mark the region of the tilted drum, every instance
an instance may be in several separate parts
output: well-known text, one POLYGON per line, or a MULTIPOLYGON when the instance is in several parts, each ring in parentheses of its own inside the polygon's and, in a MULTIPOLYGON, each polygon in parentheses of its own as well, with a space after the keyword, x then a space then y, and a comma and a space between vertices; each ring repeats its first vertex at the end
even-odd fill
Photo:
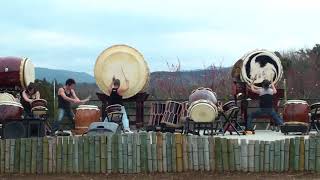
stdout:
POLYGON ((3 123, 5 121, 7 122, 11 120, 15 120, 20 119, 22 118, 23 110, 24 109, 20 103, 11 101, 1 101, 0 104, 0 123, 3 123))
POLYGON ((35 69, 30 59, 26 58, 10 57, 0 57, 0 87, 3 88, 17 88, 15 87, 25 88, 30 84, 28 83, 34 82, 35 78, 35 69))
POLYGON ((81 134, 85 133, 92 122, 96 122, 100 121, 100 111, 98 107, 93 105, 81 105, 76 109, 75 120, 75 133, 77 134, 81 134))
POLYGON ((283 115, 284 122, 298 122, 309 123, 309 113, 310 109, 308 104, 306 101, 300 100, 288 100, 286 104, 285 102, 284 108, 283 115))
POLYGON ((108 88, 112 82, 113 75, 114 77, 120 80, 120 89, 124 84, 126 78, 129 82, 129 89, 124 93, 123 98, 127 98, 131 97, 144 90, 148 84, 149 78, 149 70, 148 66, 141 53, 135 49, 129 46, 125 45, 115 45, 108 48, 101 53, 98 57, 95 64, 94 73, 95 78, 98 86, 105 94, 109 95, 108 88))
POLYGON ((31 109, 32 107, 31 111, 35 116, 39 116, 46 115, 48 111, 47 106, 47 101, 43 99, 35 99, 37 100, 33 100, 31 104, 31 109))

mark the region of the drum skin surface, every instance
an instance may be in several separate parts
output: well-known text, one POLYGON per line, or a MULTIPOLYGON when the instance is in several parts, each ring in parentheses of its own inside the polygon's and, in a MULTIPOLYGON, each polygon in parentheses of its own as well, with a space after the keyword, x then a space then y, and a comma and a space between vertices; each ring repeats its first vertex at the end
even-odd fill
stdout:
POLYGON ((190 106, 188 110, 189 117, 194 121, 197 122, 213 122, 218 115, 218 111, 216 105, 206 100, 197 100, 199 101, 194 101, 190 106))
POLYGON ((8 93, 0 93, 0 102, 5 101, 11 101, 15 102, 16 101, 14 96, 8 93))
POLYGON ((10 57, 0 57, 0 87, 11 88, 19 87, 26 88, 29 84, 30 82, 34 82, 35 78, 35 71, 34 66, 30 60, 26 58, 10 57))
POLYGON ((298 122, 309 123, 309 116, 308 114, 310 110, 309 107, 308 103, 306 101, 298 100, 289 100, 284 106, 283 116, 284 122, 298 122))
POLYGON ((0 103, 0 121, 1 123, 5 121, 7 122, 11 120, 15 120, 20 119, 22 118, 23 110, 23 108, 21 104, 19 103, 7 101, 3 101, 1 102, 0 103))
POLYGON ((32 101, 31 105, 32 109, 34 107, 40 106, 45 107, 47 107, 47 101, 43 99, 37 99, 32 101))
POLYGON ((129 46, 125 45, 115 45, 108 48, 101 53, 98 57, 95 64, 94 73, 95 78, 98 86, 105 94, 109 95, 108 88, 112 81, 113 76, 120 80, 120 88, 125 82, 125 78, 127 78, 129 82, 129 89, 124 93, 123 98, 127 98, 131 97, 144 90, 148 84, 149 78, 149 69, 147 64, 142 54, 135 49, 129 46))
POLYGON ((194 90, 190 96, 189 97, 189 102, 190 104, 194 102, 195 101, 202 100, 200 99, 206 100, 214 104, 218 103, 217 102, 217 99, 215 94, 211 89, 207 88, 199 88, 195 90, 194 90))
POLYGON ((100 118, 100 111, 97 106, 93 106, 87 105, 89 106, 81 105, 83 106, 79 106, 76 110, 75 119, 75 133, 78 134, 82 134, 88 130, 88 128, 92 122, 98 122, 100 118))

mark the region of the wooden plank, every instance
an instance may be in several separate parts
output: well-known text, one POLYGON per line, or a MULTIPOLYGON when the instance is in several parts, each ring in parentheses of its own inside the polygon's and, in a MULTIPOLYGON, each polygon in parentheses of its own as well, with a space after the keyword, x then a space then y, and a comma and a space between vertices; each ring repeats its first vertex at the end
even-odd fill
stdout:
POLYGON ((254 143, 254 172, 260 172, 260 144, 258 140, 257 139, 254 143))
POLYGON ((46 174, 48 173, 48 161, 49 157, 48 144, 48 139, 47 137, 43 137, 43 173, 46 174))
POLYGON ((269 172, 270 170, 270 141, 266 141, 265 143, 264 158, 264 172, 269 172))
POLYGON ((15 153, 15 141, 16 143, 15 139, 10 139, 10 173, 14 173, 14 169, 15 165, 14 167, 15 163, 14 165, 15 161, 15 155, 14 157, 15 153))
MULTIPOLYGON (((16 139, 15 145, 15 149, 14 158, 15 156, 14 161, 14 173, 19 173, 20 165, 19 166, 20 160, 20 139, 16 139)), ((34 171, 33 175, 35 173, 34 171)), ((1 152, 1 148, 0 150, 1 152)))
MULTIPOLYGON (((4 174, 5 172, 5 140, 2 140, 1 138, 0 143, 0 170, 1 174, 4 174)), ((19 170, 20 172, 20 168, 19 166, 19 170)))
POLYGON ((101 142, 100 144, 101 139, 100 141, 100 136, 94 136, 94 141, 95 157, 95 165, 94 170, 95 168, 95 173, 100 173, 101 171, 100 172, 101 168, 101 154, 100 150, 101 152, 101 146, 100 148, 101 142))
MULTIPOLYGON (((137 173, 137 151, 136 153, 137 147, 137 142, 136 133, 132 134, 132 170, 133 168, 132 173, 137 173)), ((161 158, 161 164, 162 162, 162 156, 161 158)))
POLYGON ((305 166, 304 170, 305 168, 305 171, 309 171, 309 165, 308 167, 309 163, 309 139, 305 139, 305 164, 304 162, 305 166))
POLYGON ((228 143, 226 138, 222 138, 221 141, 222 157, 223 171, 229 171, 229 162, 228 147, 228 143))
MULTIPOLYGON (((221 141, 222 141, 220 137, 216 137, 218 138, 215 138, 215 154, 216 162, 215 166, 217 171, 220 172, 222 172, 223 171, 222 162, 223 164, 222 159, 222 148, 221 141)), ((240 164, 240 161, 239 162, 240 164)))
POLYGON ((118 172, 120 173, 124 173, 124 163, 123 154, 124 156, 123 148, 124 144, 123 146, 124 141, 123 143, 123 139, 122 135, 118 135, 117 138, 118 136, 118 151, 119 149, 118 158, 119 162, 118 163, 118 170, 119 168, 118 172))
POLYGON ((204 153, 203 140, 201 136, 199 136, 197 141, 198 145, 197 144, 198 148, 198 154, 199 166, 199 170, 204 171, 204 153))
POLYGON ((290 162, 289 164, 290 158, 290 153, 289 155, 290 151, 290 139, 285 139, 285 148, 284 146, 285 150, 284 148, 285 154, 285 158, 284 169, 285 171, 289 171, 289 166, 290 162))
POLYGON ((315 168, 317 173, 319 173, 320 171, 320 139, 318 135, 316 138, 316 159, 315 168))
POLYGON ((260 166, 259 164, 260 168, 260 172, 263 172, 264 171, 264 167, 265 163, 264 164, 265 160, 265 141, 260 141, 260 166))
POLYGON ((25 173, 30 174, 31 172, 31 153, 32 149, 31 144, 32 143, 30 138, 27 138, 26 141, 26 153, 25 162, 26 160, 25 169, 25 173))
POLYGON ((246 141, 246 139, 241 139, 241 164, 240 162, 241 166, 241 170, 244 172, 248 172, 248 145, 246 141))
POLYGON ((299 169, 300 171, 304 171, 305 165, 304 166, 305 160, 305 141, 304 137, 300 137, 300 145, 299 149, 300 151, 299 155, 300 153, 299 160, 299 169))
POLYGON ((5 173, 10 173, 10 139, 5 139, 5 173))
POLYGON ((124 173, 128 173, 129 172, 128 167, 128 134, 124 134, 122 135, 123 139, 123 165, 124 173))
MULTIPOLYGON (((187 135, 183 135, 182 138, 182 142, 183 156, 182 154, 183 158, 183 170, 184 172, 188 171, 189 167, 188 160, 188 146, 187 135)), ((165 147, 162 148, 165 149, 165 147)), ((165 170, 164 172, 166 172, 165 170)))
POLYGON ((274 141, 271 141, 270 144, 270 154, 269 152, 270 158, 269 156, 270 160, 270 164, 269 169, 270 172, 274 172, 274 159, 275 149, 275 145, 274 141))
POLYGON ((240 145, 238 139, 236 139, 234 144, 235 160, 235 165, 236 171, 241 171, 241 150, 240 145))
POLYGON ((140 136, 137 132, 134 137, 135 137, 136 141, 136 171, 137 173, 141 173, 141 143, 140 136))
POLYGON ((309 169, 311 172, 315 172, 316 168, 315 163, 316 165, 316 140, 314 135, 310 135, 309 140, 309 169))
MULTIPOLYGON (((203 138, 204 144, 204 161, 205 169, 206 171, 210 171, 210 159, 209 152, 210 154, 209 149, 209 143, 208 136, 204 136, 203 138)), ((232 148, 233 150, 233 147, 232 148)))
POLYGON ((141 172, 146 173, 148 170, 148 162, 147 151, 148 153, 147 148, 147 133, 145 132, 141 132, 139 133, 141 145, 140 153, 141 157, 140 160, 141 158, 141 172))
MULTIPOLYGON (((209 153, 210 165, 210 169, 211 171, 215 171, 215 149, 214 138, 215 137, 211 136, 209 138, 209 153)), ((190 166, 192 164, 189 164, 189 165, 190 166)), ((232 144, 233 146, 235 145, 233 144, 232 144)), ((191 163, 189 161, 187 162, 191 163)), ((191 170, 190 168, 189 170, 191 170)), ((192 151, 191 152, 192 154, 192 151)))
MULTIPOLYGON (((128 173, 132 174, 133 172, 133 139, 132 134, 128 134, 128 139, 127 143, 128 147, 127 154, 128 152, 127 156, 128 170, 127 174, 128 173)), ((156 151, 156 148, 155 149, 156 151)), ((155 161, 156 163, 156 160, 155 161)))
POLYGON ((182 137, 180 133, 176 134, 175 133, 176 146, 176 150, 177 166, 177 172, 182 172, 183 170, 183 156, 182 141, 182 137))
MULTIPOLYGON (((151 144, 152 160, 152 170, 153 172, 157 172, 158 170, 157 164, 158 166, 157 159, 157 151, 156 136, 156 132, 152 132, 151 135, 151 144)), ((173 138, 175 137, 173 136, 172 136, 173 138)))
POLYGON ((68 137, 62 137, 62 173, 67 173, 68 167, 68 137))
MULTIPOLYGON (((193 167, 194 171, 198 171, 199 169, 199 161, 198 146, 198 136, 192 136, 192 149, 193 153, 192 151, 193 157, 193 167)), ((221 166, 221 170, 222 172, 222 161, 221 163, 220 168, 221 166)), ((223 160, 222 159, 220 155, 221 161, 223 160)), ((221 142, 220 144, 220 149, 221 147, 221 142)), ((221 156, 221 152, 220 150, 220 154, 221 156)))
POLYGON ((289 161, 289 170, 292 171, 294 170, 295 164, 295 159, 296 161, 295 154, 295 143, 294 138, 291 138, 290 140, 290 144, 289 148, 290 146, 289 153, 290 154, 289 161))
POLYGON ((83 136, 80 136, 79 138, 78 145, 78 149, 79 165, 79 172, 82 173, 84 172, 84 140, 83 136))
POLYGON ((91 173, 95 173, 95 143, 94 136, 89 136, 89 172, 91 173))
POLYGON ((26 161, 25 163, 26 156, 25 158, 26 154, 26 140, 25 138, 21 138, 20 141, 20 161, 19 165, 20 163, 20 168, 19 172, 20 174, 24 174, 25 172, 25 167, 26 161))
POLYGON ((280 140, 280 157, 281 163, 280 168, 280 172, 284 172, 285 170, 285 140, 280 140))
POLYGON ((163 154, 163 142, 162 135, 159 131, 156 135, 157 139, 157 159, 158 165, 157 163, 158 171, 159 172, 161 172, 159 173, 163 172, 163 156, 162 158, 163 154))
POLYGON ((294 171, 298 171, 299 170, 300 154, 300 139, 299 137, 295 137, 294 140, 294 150, 295 154, 294 161, 294 171))
POLYGON ((58 174, 62 173, 62 157, 63 159, 62 155, 63 157, 62 145, 63 147, 62 142, 62 137, 57 137, 57 173, 60 173, 58 174))
MULTIPOLYGON (((193 148, 192 150, 193 146, 193 142, 192 137, 191 135, 187 135, 187 139, 188 145, 187 143, 188 163, 188 170, 192 171, 193 169, 193 148)), ((169 168, 169 163, 168 166, 169 168)))
POLYGON ((73 146, 74 144, 73 149, 73 171, 74 173, 78 173, 80 172, 79 169, 79 138, 78 136, 74 136, 73 139, 74 143, 73 146))
MULTIPOLYGON (((101 161, 101 173, 105 174, 107 171, 107 149, 106 151, 107 143, 106 145, 107 141, 106 136, 101 136, 100 139, 101 147, 100 145, 101 161)), ((121 144, 120 142, 119 144, 121 144)), ((120 152, 119 153, 120 155, 120 152)))
POLYGON ((163 166, 163 172, 168 172, 167 163, 167 145, 166 147, 167 143, 167 137, 166 133, 162 133, 162 154, 163 152, 162 156, 163 160, 162 158, 163 166))
POLYGON ((53 166, 52 168, 53 160, 53 139, 54 138, 50 137, 48 139, 48 173, 52 174, 53 172, 53 166))
POLYGON ((171 139, 172 134, 171 133, 167 133, 166 135, 167 145, 166 143, 167 159, 167 166, 168 172, 172 172, 172 161, 171 163, 172 159, 172 137, 171 139))
POLYGON ((275 149, 274 152, 274 171, 279 172, 280 172, 281 166, 281 145, 280 140, 276 140, 278 141, 275 141, 274 148, 275 149))
POLYGON ((173 172, 177 172, 177 156, 176 145, 175 136, 173 133, 171 137, 172 147, 171 145, 172 149, 171 155, 172 159, 171 158, 172 165, 172 170, 173 172))
MULTIPOLYGON (((112 160, 112 141, 113 135, 108 135, 107 138, 107 172, 110 173, 112 172, 112 163, 113 165, 112 160)), ((116 136, 115 134, 114 136, 116 136)))
POLYGON ((249 172, 254 172, 255 170, 254 161, 255 163, 255 156, 254 151, 255 153, 254 149, 255 141, 253 140, 249 140, 248 147, 248 168, 249 172))
POLYGON ((230 171, 235 171, 235 159, 234 155, 235 155, 234 151, 233 144, 234 141, 232 139, 228 139, 227 141, 228 147, 227 146, 228 152, 229 168, 230 171))
POLYGON ((118 134, 114 134, 112 137, 112 171, 113 173, 117 173, 118 171, 119 162, 118 157, 119 152, 118 151, 118 134))
POLYGON ((31 141, 32 141, 31 144, 31 172, 32 174, 36 174, 37 170, 37 152, 38 154, 37 147, 37 143, 38 139, 35 137, 33 137, 31 141))
POLYGON ((52 151, 52 173, 54 173, 54 175, 57 171, 57 138, 55 137, 53 138, 52 151))

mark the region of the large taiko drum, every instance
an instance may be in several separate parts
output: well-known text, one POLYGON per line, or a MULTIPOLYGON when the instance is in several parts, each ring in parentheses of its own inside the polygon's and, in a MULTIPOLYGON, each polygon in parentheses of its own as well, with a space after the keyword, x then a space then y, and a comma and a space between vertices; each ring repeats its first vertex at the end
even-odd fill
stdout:
POLYGON ((309 123, 309 113, 310 109, 308 104, 306 101, 300 100, 289 100, 285 103, 284 107, 283 116, 284 122, 296 122, 309 123))
POLYGON ((257 87, 261 87, 261 85, 262 81, 266 79, 272 82, 276 83, 280 81, 282 77, 283 72, 283 68, 280 59, 275 53, 265 50, 255 50, 248 53, 241 58, 241 60, 236 63, 234 69, 234 73, 231 75, 233 75, 235 79, 238 75, 239 66, 241 66, 241 71, 240 76, 241 80, 247 83, 247 85, 250 85, 254 78, 256 78, 254 85, 257 87), (243 60, 243 62, 240 61, 243 60))
POLYGON ((125 79, 129 80, 129 89, 124 93, 123 98, 128 98, 133 96, 140 92, 145 90, 148 84, 149 78, 149 69, 147 64, 143 57, 143 55, 135 49, 129 46, 125 45, 115 45, 108 48, 101 53, 98 57, 95 64, 94 73, 95 78, 98 86, 105 94, 109 95, 108 88, 112 81, 113 76, 120 80, 120 88, 124 85, 125 79))
POLYGON ((98 107, 93 105, 81 105, 76 109, 75 120, 75 133, 78 134, 82 134, 86 132, 91 123, 96 122, 98 122, 100 118, 100 111, 98 107))
POLYGON ((194 90, 190 96, 189 97, 189 102, 188 115, 193 121, 198 122, 213 122, 216 118, 218 115, 218 109, 216 105, 217 104, 217 100, 216 95, 211 89, 207 88, 199 88, 195 90, 194 90))
POLYGON ((30 82, 34 82, 35 78, 35 69, 30 59, 26 58, 10 57, 0 57, 0 87, 3 88, 17 88, 15 87, 26 88, 29 84, 30 82))
POLYGON ((0 104, 0 122, 3 123, 4 121, 8 122, 8 121, 20 119, 22 118, 23 110, 24 109, 22 105, 20 103, 11 101, 1 101, 0 104))
POLYGON ((3 101, 11 101, 15 102, 16 101, 15 97, 11 94, 7 93, 0 93, 0 102, 3 101))

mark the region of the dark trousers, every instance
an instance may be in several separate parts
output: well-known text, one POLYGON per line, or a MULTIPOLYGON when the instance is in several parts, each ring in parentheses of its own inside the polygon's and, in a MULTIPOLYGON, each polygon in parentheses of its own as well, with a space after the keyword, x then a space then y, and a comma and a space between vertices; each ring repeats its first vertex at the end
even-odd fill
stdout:
POLYGON ((282 119, 278 114, 273 108, 259 108, 258 110, 250 114, 249 115, 247 120, 246 129, 249 130, 253 130, 252 120, 257 117, 264 115, 267 115, 272 117, 275 122, 276 125, 281 125, 283 124, 283 120, 282 119))
POLYGON ((55 131, 61 129, 61 123, 64 117, 66 116, 72 123, 72 129, 74 129, 74 113, 73 113, 71 108, 63 109, 64 108, 59 108, 58 111, 58 117, 53 126, 53 131, 55 131))

